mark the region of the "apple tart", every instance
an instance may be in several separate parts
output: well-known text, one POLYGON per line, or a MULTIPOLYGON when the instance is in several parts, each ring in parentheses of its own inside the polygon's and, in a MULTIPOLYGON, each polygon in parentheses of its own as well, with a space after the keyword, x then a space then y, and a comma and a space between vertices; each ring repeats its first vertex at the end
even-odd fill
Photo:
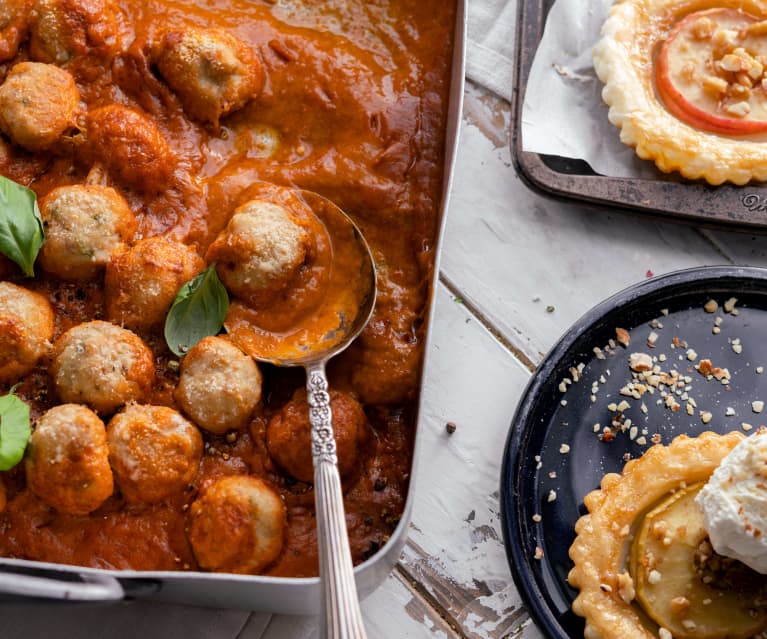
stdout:
POLYGON ((737 561, 719 555, 713 550, 706 531, 704 514, 695 497, 723 460, 744 437, 737 431, 724 435, 708 432, 696 437, 678 436, 669 446, 655 445, 640 458, 628 462, 621 474, 606 474, 598 488, 583 499, 589 512, 575 523, 577 536, 569 551, 574 564, 567 581, 580 591, 573 603, 573 611, 586 619, 585 639, 750 639, 767 629, 767 576, 756 572, 737 561))
POLYGON ((602 36, 593 52, 595 71, 604 85, 602 97, 609 107, 609 120, 621 129, 621 141, 633 147, 641 158, 652 160, 664 172, 677 171, 688 179, 702 178, 714 185, 729 181, 737 184, 767 180, 767 2, 763 0, 732 1, 621 0, 613 6, 602 30, 602 36))

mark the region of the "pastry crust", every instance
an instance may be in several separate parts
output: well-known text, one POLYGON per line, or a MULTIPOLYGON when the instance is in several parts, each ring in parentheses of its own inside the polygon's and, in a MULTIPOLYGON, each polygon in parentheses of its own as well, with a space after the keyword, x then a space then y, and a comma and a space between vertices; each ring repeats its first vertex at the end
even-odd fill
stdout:
POLYGON ((581 591, 572 604, 573 612, 586 618, 585 639, 654 639, 658 636, 649 628, 637 609, 630 604, 631 597, 625 597, 624 583, 627 579, 626 556, 629 537, 639 515, 664 496, 681 486, 707 480, 721 461, 744 437, 739 431, 723 435, 707 432, 693 438, 682 435, 674 439, 669 446, 655 445, 641 457, 626 463, 622 474, 609 473, 603 478, 600 488, 587 495, 584 500, 589 513, 578 520, 575 527, 577 536, 568 553, 575 564, 568 576, 569 583, 581 591))
POLYGON ((767 146, 763 136, 731 137, 701 131, 678 119, 667 110, 657 96, 654 83, 653 62, 658 43, 666 38, 673 25, 685 15, 709 8, 736 8, 759 18, 767 18, 767 0, 732 1, 728 0, 681 2, 677 0, 622 0, 614 5, 602 29, 602 37, 593 50, 594 65, 597 75, 604 84, 602 97, 609 107, 609 120, 621 129, 621 142, 633 147, 641 158, 651 160, 664 172, 677 171, 687 178, 694 179, 702 178, 715 185, 728 181, 741 185, 753 180, 767 181, 767 146))

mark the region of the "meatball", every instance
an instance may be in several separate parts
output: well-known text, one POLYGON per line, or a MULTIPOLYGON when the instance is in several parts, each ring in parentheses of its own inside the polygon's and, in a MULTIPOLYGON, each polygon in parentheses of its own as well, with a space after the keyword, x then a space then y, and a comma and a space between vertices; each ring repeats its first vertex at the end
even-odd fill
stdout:
MULTIPOLYGON (((280 411, 271 418, 268 424, 266 435, 267 448, 271 456, 280 467, 294 478, 312 484, 314 476, 312 453, 311 426, 309 419, 309 407, 305 392, 302 388, 294 396, 280 411)), ((336 442, 339 472, 343 476, 350 476, 358 466, 360 454, 367 432, 367 419, 362 407, 352 395, 336 391, 330 391, 330 399, 334 433, 336 442)))
POLYGON ((131 503, 153 503, 162 501, 183 491, 196 476, 203 448, 202 437, 199 430, 176 411, 168 407, 131 404, 110 420, 107 429, 109 456, 118 486, 126 500, 131 503))
POLYGON ((112 104, 89 112, 87 119, 87 161, 103 165, 114 179, 123 184, 144 192, 161 192, 166 190, 176 165, 176 161, 168 144, 158 127, 152 119, 140 112, 118 104, 112 104))
POLYGON ((220 118, 242 107, 259 92, 262 84, 263 74, 261 65, 249 47, 228 32, 222 30, 186 27, 182 30, 172 30, 164 33, 153 53, 158 70, 171 89, 177 94, 186 112, 195 119, 218 126, 220 118))
POLYGON ((13 67, 0 88, 0 130, 10 137, 13 142, 31 151, 45 150, 53 146, 67 130, 73 127, 79 110, 80 96, 72 76, 67 72, 53 65, 31 62, 22 62, 13 67))
POLYGON ((107 265, 105 282, 107 313, 111 320, 135 330, 146 330, 163 324, 168 311, 182 285, 200 273, 205 267, 204 261, 193 249, 183 244, 160 236, 140 240, 133 247, 122 253, 114 255, 111 262, 107 265))
POLYGON ((208 249, 207 260, 217 262, 217 272, 226 287, 235 295, 256 306, 266 304, 277 294, 287 288, 305 261, 310 249, 310 234, 297 218, 284 207, 263 200, 251 200, 235 210, 227 226, 208 249))
POLYGON ((74 404, 62 404, 51 409, 40 417, 30 439, 25 459, 27 485, 35 495, 60 512, 75 515, 85 515, 97 509, 113 493, 113 478, 109 463, 105 426, 98 416, 85 406, 74 404))
POLYGON ((27 31, 31 0, 4 0, 0 5, 0 63, 10 60, 17 54, 19 46, 27 31))
POLYGON ((116 11, 112 3, 105 0, 35 0, 31 16, 29 52, 32 59, 47 63, 64 64, 77 55, 84 55, 93 50, 106 53, 117 47, 118 24, 116 18, 116 11))
POLYGON ((41 265, 47 271, 65 279, 82 280, 96 277, 110 260, 113 253, 124 248, 137 229, 136 219, 124 198, 114 189, 98 185, 74 185, 55 188, 40 201, 41 214, 46 228, 46 235, 40 256, 41 265))
POLYGON ((29 373, 50 347, 54 332, 54 314, 48 301, 42 295, 7 282, 0 282, 0 382, 11 383, 18 381, 20 377, 29 373))
POLYGON ((142 401, 148 394, 154 379, 153 353, 138 336, 128 330, 103 321, 96 320, 78 325, 70 329, 59 338, 54 345, 51 372, 53 383, 60 398, 65 402, 74 402, 87 404, 102 415, 112 413, 120 406, 131 401, 142 401))
POLYGON ((264 569, 278 557, 283 546, 286 526, 286 510, 280 495, 264 481, 252 476, 229 476, 217 480, 191 505, 188 537, 199 566, 212 571, 254 574, 264 569))
POLYGON ((256 363, 225 337, 205 337, 191 349, 182 361, 179 383, 175 392, 175 399, 196 423, 210 432, 221 435, 232 429, 244 428, 260 399, 262 378, 256 363))

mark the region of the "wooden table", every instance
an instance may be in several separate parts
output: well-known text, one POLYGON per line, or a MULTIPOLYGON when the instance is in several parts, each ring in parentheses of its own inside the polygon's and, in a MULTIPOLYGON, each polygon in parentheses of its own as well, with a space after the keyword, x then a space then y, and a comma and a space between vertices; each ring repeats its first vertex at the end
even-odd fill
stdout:
MULTIPOLYGON (((650 275, 698 265, 739 264, 767 266, 767 238, 674 225, 552 202, 529 192, 514 174, 508 147, 509 104, 469 83, 455 182, 442 257, 434 337, 429 355, 424 396, 421 457, 417 473, 414 513, 407 547, 398 566, 382 587, 362 604, 370 639, 418 637, 515 638, 531 639, 542 636, 531 623, 512 582, 502 542, 499 507, 499 472, 503 445, 517 401, 533 369, 560 335, 595 302, 650 275), (445 431, 447 421, 458 426, 451 436, 445 431)), ((1 609, 3 637, 132 637, 172 639, 217 638, 307 639, 319 636, 315 619, 138 603, 115 607, 5 606, 1 609)))

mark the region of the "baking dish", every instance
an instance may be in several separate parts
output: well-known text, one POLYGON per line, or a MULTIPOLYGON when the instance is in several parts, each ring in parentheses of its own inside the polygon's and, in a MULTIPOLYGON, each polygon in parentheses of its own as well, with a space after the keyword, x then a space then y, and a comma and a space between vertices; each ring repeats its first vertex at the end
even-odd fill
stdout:
MULTIPOLYGON (((0 557, 0 597, 10 600, 25 599, 40 599, 78 602, 112 602, 133 598, 184 603, 188 604, 294 614, 312 614, 320 611, 320 583, 318 578, 288 578, 193 572, 106 570, 0 557)), ((445 140, 444 164, 436 258, 430 289, 428 309, 432 308, 439 268, 439 248, 441 244, 457 147, 462 108, 466 31, 466 0, 457 0, 450 90, 445 140)), ((404 510, 396 529, 381 550, 354 569, 359 595, 363 598, 381 584, 396 563, 406 540, 413 500, 415 468, 420 448, 418 430, 422 427, 420 414, 417 421, 410 481, 404 510)), ((433 316, 429 309, 424 352, 428 354, 433 316)), ((428 364, 427 355, 420 376, 428 364)))

